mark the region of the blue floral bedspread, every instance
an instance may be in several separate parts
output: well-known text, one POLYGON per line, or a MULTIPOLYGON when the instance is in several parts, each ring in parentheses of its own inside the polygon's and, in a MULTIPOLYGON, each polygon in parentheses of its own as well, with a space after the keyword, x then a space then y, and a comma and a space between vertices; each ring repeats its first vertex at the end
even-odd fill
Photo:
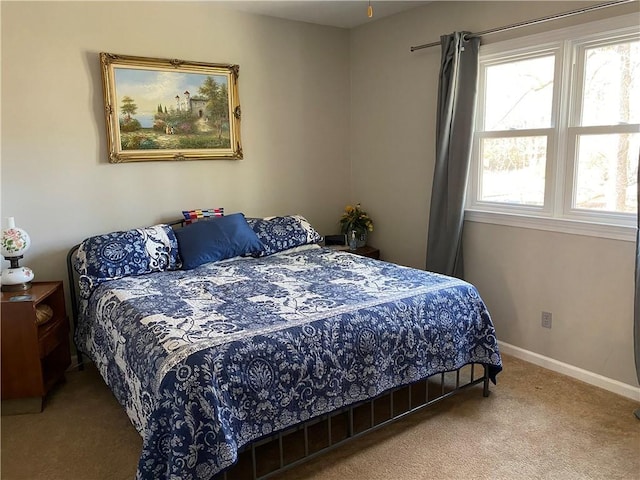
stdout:
POLYGON ((76 333, 77 344, 94 362, 144 440, 137 476, 141 479, 207 479, 236 462, 238 449, 253 440, 436 373, 452 370, 472 362, 488 365, 492 380, 502 367, 495 332, 488 312, 475 287, 461 280, 323 248, 316 248, 298 252, 209 264, 190 271, 168 271, 108 281, 97 288, 86 305, 76 333))

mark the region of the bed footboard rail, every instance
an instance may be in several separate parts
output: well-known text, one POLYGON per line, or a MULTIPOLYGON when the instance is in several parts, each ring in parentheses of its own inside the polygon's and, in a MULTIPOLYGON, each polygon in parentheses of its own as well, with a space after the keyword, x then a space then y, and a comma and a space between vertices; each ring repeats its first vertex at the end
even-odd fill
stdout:
POLYGON ((456 370, 436 374, 422 380, 392 390, 374 398, 360 402, 251 443, 243 448, 235 465, 215 476, 213 480, 263 480, 308 461, 368 433, 379 429, 423 409, 477 385, 483 384, 483 397, 489 396, 489 370, 487 366, 478 364, 468 364, 456 370), (483 372, 480 376, 477 371, 478 366, 483 368, 483 372))

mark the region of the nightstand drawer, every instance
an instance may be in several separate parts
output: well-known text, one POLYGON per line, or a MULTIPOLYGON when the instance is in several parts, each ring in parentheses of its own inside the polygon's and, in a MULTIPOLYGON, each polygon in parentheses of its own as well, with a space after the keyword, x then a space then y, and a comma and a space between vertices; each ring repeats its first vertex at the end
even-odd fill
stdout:
POLYGON ((69 330, 68 322, 66 318, 58 317, 60 318, 55 318, 40 327, 40 331, 38 343, 39 343, 40 358, 43 358, 50 354, 59 345, 67 341, 69 330))

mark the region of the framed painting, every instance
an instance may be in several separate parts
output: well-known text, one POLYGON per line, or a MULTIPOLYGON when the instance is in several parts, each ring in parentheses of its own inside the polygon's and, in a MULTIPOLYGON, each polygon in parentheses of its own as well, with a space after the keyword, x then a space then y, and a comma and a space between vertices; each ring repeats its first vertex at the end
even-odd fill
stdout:
POLYGON ((240 121, 241 113, 238 92, 239 65, 207 63, 120 55, 108 53, 100 53, 107 135, 110 163, 142 161, 213 159, 241 159, 243 155, 240 139, 240 121))

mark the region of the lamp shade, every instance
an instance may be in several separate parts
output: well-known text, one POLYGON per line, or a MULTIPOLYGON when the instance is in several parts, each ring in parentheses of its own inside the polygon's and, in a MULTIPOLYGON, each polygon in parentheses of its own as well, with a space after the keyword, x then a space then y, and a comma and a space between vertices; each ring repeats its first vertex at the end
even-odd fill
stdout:
POLYGON ((30 238, 26 231, 15 226, 15 222, 14 217, 8 217, 8 228, 2 231, 1 242, 1 249, 0 253, 6 258, 22 256, 29 248, 31 244, 30 238))
POLYGON ((19 266, 19 261, 25 252, 29 249, 31 242, 29 235, 23 229, 15 227, 15 221, 13 217, 8 217, 7 221, 8 227, 2 231, 0 239, 0 252, 10 263, 10 268, 4 268, 0 276, 1 285, 0 289, 3 291, 13 291, 28 290, 34 277, 33 271, 29 268, 24 266, 19 266))

